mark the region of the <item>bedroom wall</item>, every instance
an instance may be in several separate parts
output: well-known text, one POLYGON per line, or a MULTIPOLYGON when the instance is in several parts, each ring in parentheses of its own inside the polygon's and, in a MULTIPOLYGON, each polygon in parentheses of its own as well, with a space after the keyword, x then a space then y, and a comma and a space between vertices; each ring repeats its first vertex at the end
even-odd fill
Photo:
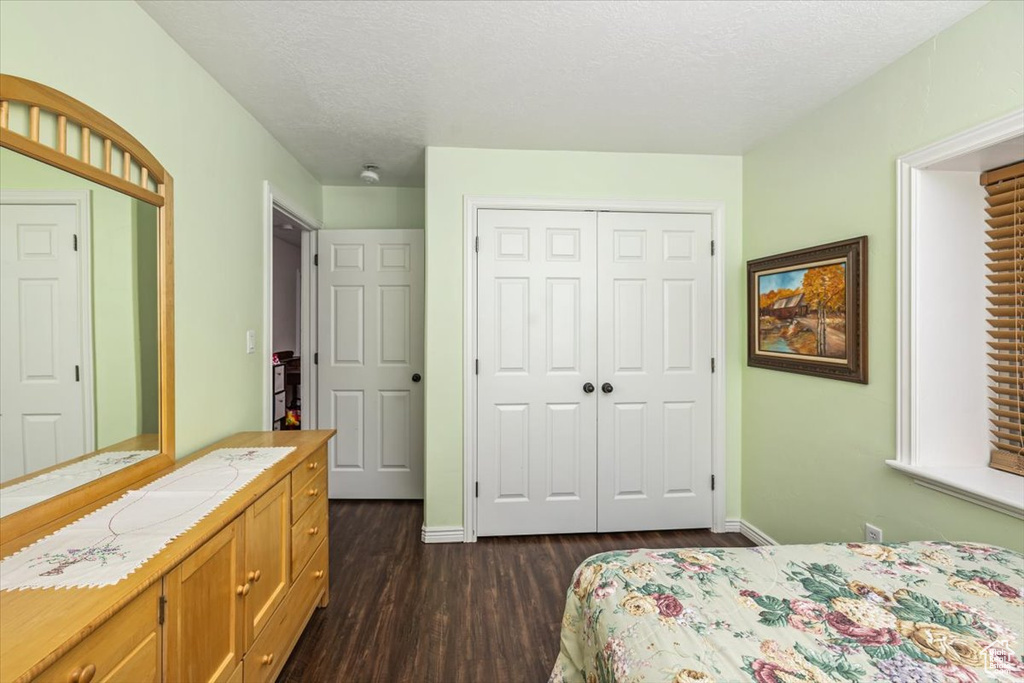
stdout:
POLYGON ((743 518, 782 543, 863 539, 864 521, 881 526, 887 541, 918 539, 976 540, 1024 550, 1024 522, 921 486, 883 464, 896 454, 896 157, 1023 106, 1024 3, 993 1, 848 92, 748 152, 743 158, 743 258, 748 259, 862 234, 869 235, 869 324, 870 384, 864 386, 743 367, 743 518))
POLYGON ((297 316, 297 273, 301 267, 301 247, 275 237, 273 241, 273 328, 272 333, 273 347, 270 351, 290 350, 299 355, 297 316))
POLYGON ((80 3, 6 0, 0 4, 0 63, 4 72, 36 80, 68 93, 113 119, 148 147, 175 179, 176 429, 178 454, 185 455, 233 432, 261 428, 263 348, 250 355, 245 354, 245 333, 251 328, 262 341, 262 258, 263 182, 268 179, 308 215, 321 217, 321 185, 245 110, 132 1, 80 3))
POLYGON ((322 192, 324 229, 422 229, 424 225, 424 188, 372 186, 324 186, 322 192))
POLYGON ((740 372, 743 356, 741 319, 744 281, 740 225, 742 220, 742 159, 737 156, 713 156, 504 150, 428 147, 426 161, 426 273, 425 456, 426 460, 425 519, 426 526, 462 526, 463 476, 463 236, 463 202, 466 195, 644 200, 723 201, 725 208, 725 246, 728 320, 727 397, 727 517, 739 518, 740 508, 741 389, 740 372))

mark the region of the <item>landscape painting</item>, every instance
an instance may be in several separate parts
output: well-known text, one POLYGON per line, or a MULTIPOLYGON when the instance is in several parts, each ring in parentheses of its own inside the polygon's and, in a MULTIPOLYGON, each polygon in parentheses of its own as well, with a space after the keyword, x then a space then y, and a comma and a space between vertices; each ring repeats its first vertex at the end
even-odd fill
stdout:
POLYGON ((749 332, 748 365, 866 383, 867 372, 865 347, 867 238, 861 237, 748 262, 749 332))
POLYGON ((793 354, 826 359, 846 359, 846 262, 840 261, 758 275, 759 347, 760 352, 793 354))

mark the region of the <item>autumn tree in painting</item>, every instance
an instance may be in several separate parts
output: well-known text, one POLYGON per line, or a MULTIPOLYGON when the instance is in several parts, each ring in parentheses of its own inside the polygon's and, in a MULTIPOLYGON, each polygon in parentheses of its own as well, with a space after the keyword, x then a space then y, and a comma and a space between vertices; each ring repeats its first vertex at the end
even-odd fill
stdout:
POLYGON ((802 287, 805 302, 809 308, 817 310, 817 353, 821 356, 826 356, 827 336, 827 317, 829 313, 845 312, 846 290, 845 264, 832 265, 809 268, 805 274, 802 283, 802 287))

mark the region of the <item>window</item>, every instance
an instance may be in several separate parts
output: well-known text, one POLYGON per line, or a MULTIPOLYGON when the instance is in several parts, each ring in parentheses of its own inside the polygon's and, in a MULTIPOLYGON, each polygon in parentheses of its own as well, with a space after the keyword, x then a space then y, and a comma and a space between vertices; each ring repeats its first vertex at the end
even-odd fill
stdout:
POLYGON ((991 432, 990 467, 1024 476, 1024 395, 1024 314, 1024 181, 1024 160, 1011 165, 987 171, 980 176, 986 193, 987 252, 988 308, 987 331, 990 363, 988 377, 991 432))
POLYGON ((1024 205, 1024 178, 1010 169, 1024 159, 1024 113, 1023 109, 898 159, 898 234, 899 240, 897 453, 887 465, 912 477, 919 484, 1024 519, 1024 478, 1014 473, 1024 460, 1022 420, 1024 402, 1024 327, 1020 313, 1024 305, 1024 228, 1017 228, 1024 220, 1018 212, 1024 205))

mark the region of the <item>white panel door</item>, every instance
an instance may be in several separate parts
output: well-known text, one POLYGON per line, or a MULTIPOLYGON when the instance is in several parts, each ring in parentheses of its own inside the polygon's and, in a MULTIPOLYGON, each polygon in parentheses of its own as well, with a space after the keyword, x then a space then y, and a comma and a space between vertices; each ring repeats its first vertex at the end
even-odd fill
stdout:
POLYGON ((423 232, 419 230, 323 230, 319 232, 318 269, 319 333, 318 355, 318 427, 338 430, 329 447, 329 495, 333 498, 418 499, 423 497, 423 321, 424 307, 423 232))
POLYGON ((713 335, 712 298, 711 216, 703 214, 601 213, 598 220, 599 303, 598 362, 600 389, 598 428, 598 531, 706 528, 712 526, 712 446, 711 363, 713 335))
POLYGON ((85 443, 84 396, 76 372, 83 361, 81 339, 79 265, 74 243, 77 227, 77 210, 74 205, 4 204, 0 206, 0 483, 78 456, 92 449, 85 443))
POLYGON ((596 213, 590 212, 479 210, 478 215, 479 252, 478 257, 478 505, 477 534, 481 536, 595 531, 596 527, 596 392, 583 386, 596 383, 596 213))

